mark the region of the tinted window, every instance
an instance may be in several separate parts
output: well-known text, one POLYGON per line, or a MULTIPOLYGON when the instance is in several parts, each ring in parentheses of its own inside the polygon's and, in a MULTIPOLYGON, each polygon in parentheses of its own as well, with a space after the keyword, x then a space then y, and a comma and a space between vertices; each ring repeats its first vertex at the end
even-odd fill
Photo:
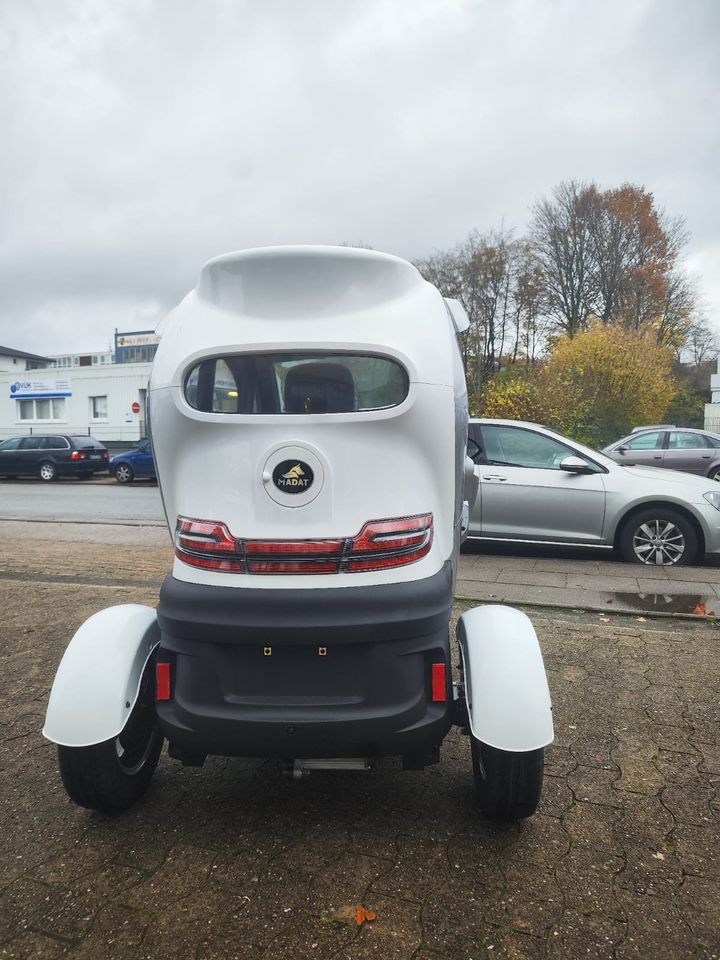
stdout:
POLYGON ((566 457, 577 454, 568 447, 551 437, 525 429, 496 426, 483 426, 484 449, 487 462, 492 463, 530 468, 553 469, 560 469, 560 464, 566 457))
POLYGON ((42 447, 44 438, 36 436, 31 436, 23 439, 21 447, 22 450, 36 450, 42 447))
POLYGON ((0 450, 14 450, 19 448, 23 438, 12 438, 5 441, 0 444, 0 450))
POLYGON ((706 439, 710 447, 715 448, 720 448, 720 438, 713 437, 709 436, 706 436, 706 439))
POLYGON ((44 437, 41 446, 44 449, 68 449, 69 445, 67 441, 62 437, 56 437, 44 437))
POLYGON ((670 431, 669 436, 668 449, 677 450, 706 448, 707 446, 705 439, 702 435, 688 432, 676 431, 670 431))
POLYGON ((76 448, 89 448, 87 447, 99 448, 103 446, 91 436, 79 436, 77 437, 73 437, 73 442, 76 448))
POLYGON ((663 432, 652 432, 635 436, 621 445, 627 449, 636 450, 642 450, 661 449, 663 442, 663 432))
POLYGON ((408 394, 408 377, 403 368, 395 361, 382 357, 342 354, 245 354, 203 361, 190 372, 185 383, 185 398, 192 407, 205 412, 253 414, 320 414, 355 412, 383 409, 400 404, 408 394))
POLYGON ((483 459, 481 447, 476 441, 469 437, 467 444, 467 455, 476 463, 480 463, 483 459))

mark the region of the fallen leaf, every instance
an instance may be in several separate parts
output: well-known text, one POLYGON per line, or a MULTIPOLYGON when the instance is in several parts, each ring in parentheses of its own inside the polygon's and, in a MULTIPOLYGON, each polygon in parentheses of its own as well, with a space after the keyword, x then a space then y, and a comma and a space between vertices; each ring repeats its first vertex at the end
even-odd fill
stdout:
POLYGON ((660 852, 657 852, 653 854, 652 853, 652 857, 658 860, 664 861, 666 859, 664 854, 660 852))
POLYGON ((377 914, 375 912, 366 910, 366 908, 360 906, 355 909, 355 921, 358 926, 362 925, 366 922, 372 922, 377 918, 377 914))
POLYGON ((608 604, 612 604, 614 602, 613 599, 609 599, 605 602, 608 604))
POLYGON ((643 623, 647 622, 645 617, 637 617, 636 620, 638 622, 643 623))
POLYGON ((608 623, 611 622, 609 618, 602 616, 599 617, 600 622, 604 623, 608 623))

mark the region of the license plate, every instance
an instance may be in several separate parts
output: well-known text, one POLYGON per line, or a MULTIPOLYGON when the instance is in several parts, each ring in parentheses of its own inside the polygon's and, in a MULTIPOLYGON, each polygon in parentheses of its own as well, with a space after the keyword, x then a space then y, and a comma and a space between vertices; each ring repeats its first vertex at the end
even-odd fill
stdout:
POLYGON ((91 453, 89 457, 89 459, 101 459, 101 454, 91 453))

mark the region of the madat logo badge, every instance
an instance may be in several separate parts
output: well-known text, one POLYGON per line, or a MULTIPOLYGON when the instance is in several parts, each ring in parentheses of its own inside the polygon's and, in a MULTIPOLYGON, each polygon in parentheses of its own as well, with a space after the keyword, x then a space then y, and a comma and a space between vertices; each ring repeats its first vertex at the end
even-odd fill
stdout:
POLYGON ((290 494, 302 493, 309 489, 314 479, 313 471, 309 465, 301 461, 286 460, 277 465, 273 472, 273 483, 280 491, 290 494))

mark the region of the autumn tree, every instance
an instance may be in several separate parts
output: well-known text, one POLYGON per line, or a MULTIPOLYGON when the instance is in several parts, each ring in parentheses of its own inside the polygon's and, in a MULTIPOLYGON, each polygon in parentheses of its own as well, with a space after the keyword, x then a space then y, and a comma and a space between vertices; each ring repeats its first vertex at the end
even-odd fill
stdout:
POLYGON ((514 239, 510 231, 500 230, 483 234, 473 230, 464 241, 450 250, 437 252, 416 264, 423 276, 438 287, 445 297, 459 298, 468 314, 470 325, 468 331, 460 337, 471 402, 478 400, 486 383, 505 362, 517 361, 530 351, 534 360, 541 346, 541 315, 544 308, 540 275, 541 268, 528 244, 514 239))
POLYGON ((570 181, 559 185, 551 198, 539 201, 533 209, 531 235, 537 256, 543 266, 547 300, 556 326, 570 337, 586 328, 594 317, 606 324, 617 323, 636 330, 653 330, 659 344, 677 348, 684 340, 695 309, 696 296, 693 284, 679 265, 679 256, 689 237, 682 218, 672 219, 656 206, 653 195, 641 187, 629 183, 603 192, 595 185, 570 181))
POLYGON ((659 346, 652 332, 631 330, 617 325, 607 327, 596 321, 589 329, 572 337, 564 336, 556 340, 548 361, 529 377, 498 377, 489 384, 483 396, 482 415, 536 421, 598 448, 626 433, 636 424, 661 421, 676 393, 672 372, 673 354, 668 348, 659 346))

